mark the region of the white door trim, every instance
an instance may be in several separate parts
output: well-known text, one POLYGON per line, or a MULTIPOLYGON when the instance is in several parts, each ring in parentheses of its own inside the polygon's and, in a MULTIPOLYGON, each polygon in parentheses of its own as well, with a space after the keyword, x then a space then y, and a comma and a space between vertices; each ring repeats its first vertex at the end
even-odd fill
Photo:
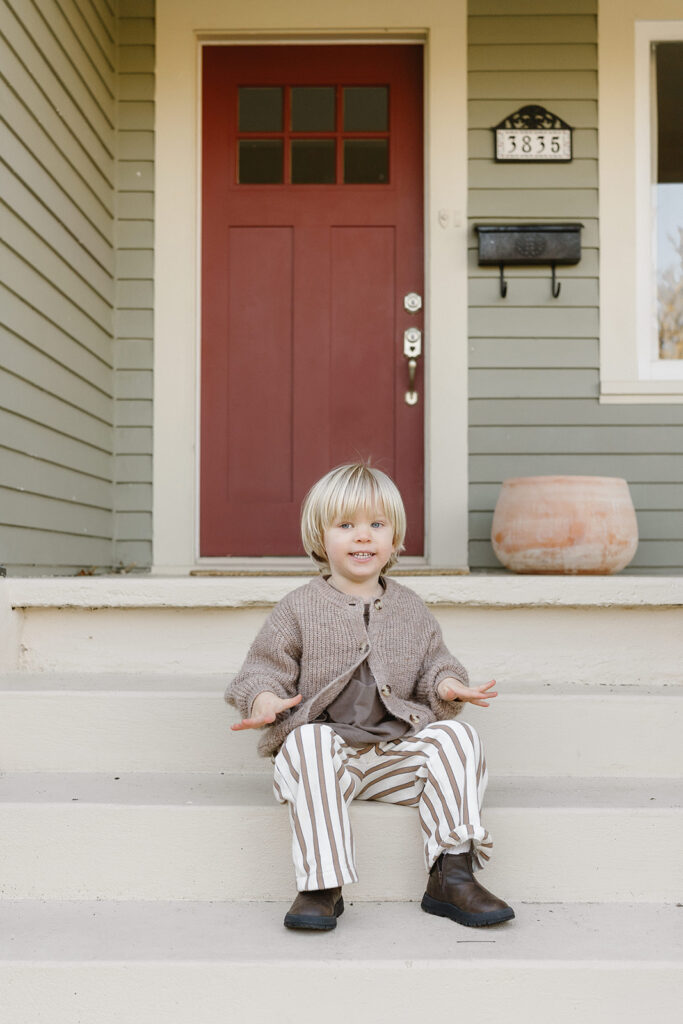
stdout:
POLYGON ((153 572, 160 574, 184 574, 193 568, 232 565, 232 560, 198 558, 198 509, 200 153, 201 45, 223 42, 416 42, 425 42, 425 330, 428 341, 425 368, 425 482, 426 564, 462 568, 467 565, 467 254, 466 217, 467 177, 466 0, 426 0, 417 11, 405 0, 371 0, 348 3, 344 9, 300 0, 259 5, 216 0, 203 0, 190 6, 181 0, 167 0, 157 13, 155 244, 155 318, 153 572), (396 26, 396 32, 375 26, 396 26))

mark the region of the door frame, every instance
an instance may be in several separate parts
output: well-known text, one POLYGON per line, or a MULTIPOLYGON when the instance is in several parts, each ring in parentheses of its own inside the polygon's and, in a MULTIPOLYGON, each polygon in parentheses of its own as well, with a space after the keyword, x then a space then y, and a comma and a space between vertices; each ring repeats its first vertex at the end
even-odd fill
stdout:
POLYGON ((182 0, 170 0, 159 6, 157 20, 155 236, 155 339, 153 501, 153 573, 178 576, 198 568, 258 567, 275 562, 282 569, 306 567, 307 559, 199 558, 199 392, 200 374, 201 56, 203 46, 293 43, 421 43, 425 49, 424 71, 425 335, 425 557, 403 560, 404 566, 467 567, 467 171, 466 0, 424 0, 418 15, 407 0, 367 0, 332 9, 300 0, 261 6, 255 15, 245 3, 205 0, 189 6, 182 0), (282 29, 283 10, 297 31, 282 29), (394 31, 376 25, 400 26, 394 31))

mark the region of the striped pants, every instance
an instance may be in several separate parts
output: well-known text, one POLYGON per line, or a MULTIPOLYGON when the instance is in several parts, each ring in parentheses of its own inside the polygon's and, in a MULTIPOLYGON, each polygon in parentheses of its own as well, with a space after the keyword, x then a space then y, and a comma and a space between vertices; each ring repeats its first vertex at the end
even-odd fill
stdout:
POLYGON ((424 839, 425 860, 428 870, 442 852, 458 854, 472 848, 474 869, 481 868, 489 859, 492 841, 480 822, 480 809, 487 782, 486 762, 478 735, 469 724, 448 720, 431 724, 415 735, 360 747, 350 746, 327 724, 307 724, 290 732, 275 760, 274 790, 277 801, 288 804, 293 833, 293 855, 298 891, 330 888, 358 881, 348 807, 352 799, 377 800, 417 808, 424 839))

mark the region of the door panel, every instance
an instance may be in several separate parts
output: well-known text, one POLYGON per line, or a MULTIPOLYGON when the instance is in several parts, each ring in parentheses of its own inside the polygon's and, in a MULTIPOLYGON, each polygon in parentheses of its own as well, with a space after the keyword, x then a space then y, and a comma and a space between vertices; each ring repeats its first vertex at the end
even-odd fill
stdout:
MULTIPOLYGON (((302 498, 312 483, 335 464, 366 457, 397 480, 408 509, 408 553, 423 552, 423 396, 416 407, 404 403, 409 376, 403 351, 403 330, 422 326, 422 315, 405 312, 402 296, 411 291, 422 293, 422 187, 421 48, 412 46, 314 46, 234 47, 212 46, 204 49, 202 272, 201 511, 201 556, 300 555, 299 512, 302 498)), ((422 394, 422 371, 418 367, 417 390, 422 394)))
POLYGON ((292 309, 293 230, 288 227, 232 227, 229 233, 230 276, 228 286, 230 317, 229 323, 230 337, 227 390, 228 434, 236 439, 242 436, 247 443, 232 445, 224 471, 228 480, 227 495, 230 504, 292 502, 292 461, 293 445, 292 422, 292 309), (254 472, 254 466, 268 466, 268 472, 254 472))
POLYGON ((393 373, 387 370, 393 366, 395 341, 394 290, 395 234, 393 227, 369 227, 333 227, 331 233, 331 357, 330 378, 337 384, 330 394, 329 418, 331 430, 330 451, 333 462, 345 458, 348 451, 350 428, 359 452, 392 452, 394 447, 393 373))

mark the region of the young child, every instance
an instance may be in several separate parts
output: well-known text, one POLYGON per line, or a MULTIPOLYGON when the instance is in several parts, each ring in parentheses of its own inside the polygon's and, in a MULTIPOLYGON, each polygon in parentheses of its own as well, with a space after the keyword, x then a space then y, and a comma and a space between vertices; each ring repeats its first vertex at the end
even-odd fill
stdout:
POLYGON ((348 805, 353 798, 378 800, 418 808, 429 877, 421 908, 468 926, 492 925, 515 917, 512 909, 477 883, 472 874, 488 861, 492 843, 478 816, 488 777, 480 739, 471 725, 454 721, 466 701, 487 708, 495 681, 469 689, 466 670, 444 645, 437 621, 414 592, 383 575, 396 563, 406 532, 405 510, 397 487, 384 473, 363 463, 336 467, 312 487, 302 506, 303 545, 321 574, 280 601, 265 622, 225 697, 243 717, 233 730, 265 728, 258 749, 263 756, 274 756, 274 791, 277 801, 288 804, 293 833, 293 854, 298 894, 284 920, 286 928, 332 930, 344 909, 341 886, 357 881, 348 805))

